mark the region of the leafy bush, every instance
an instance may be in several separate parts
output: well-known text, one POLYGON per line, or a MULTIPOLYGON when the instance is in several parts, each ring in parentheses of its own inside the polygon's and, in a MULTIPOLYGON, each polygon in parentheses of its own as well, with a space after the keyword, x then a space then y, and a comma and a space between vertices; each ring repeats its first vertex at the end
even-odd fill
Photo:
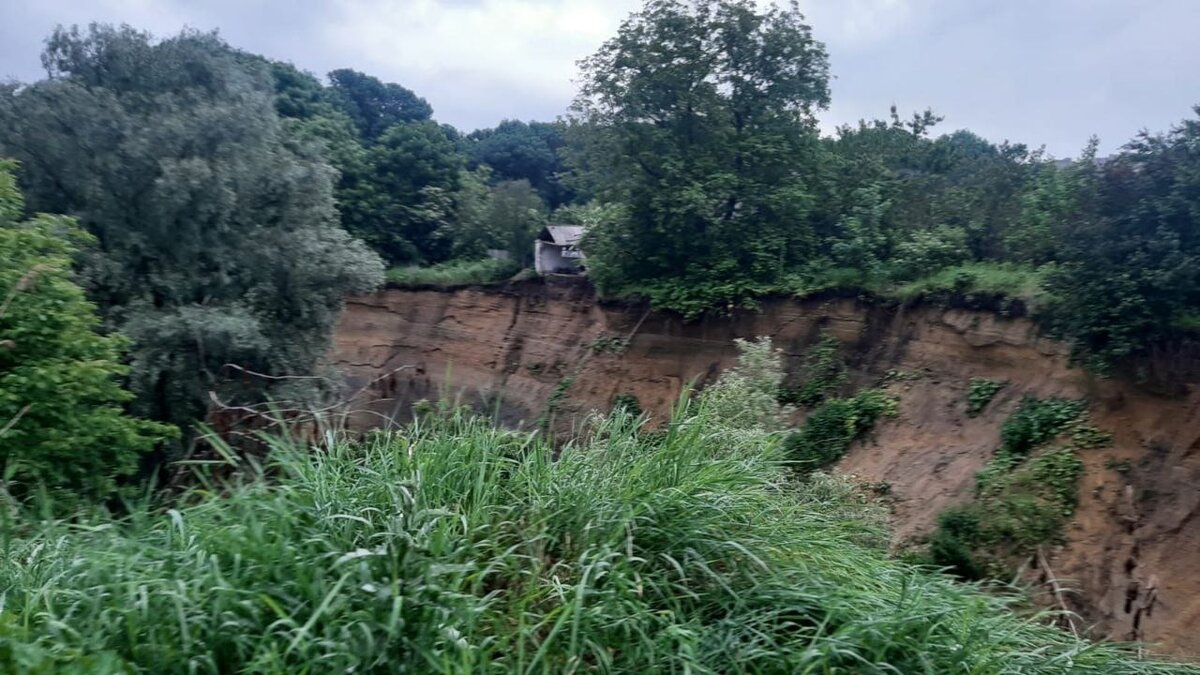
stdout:
POLYGON ((448 286, 495 283, 509 279, 521 269, 515 262, 490 259, 481 260, 457 260, 426 267, 415 266, 392 268, 386 271, 386 278, 389 284, 397 286, 448 286))
POLYGON ((1004 450, 1015 455, 1022 456, 1061 433, 1086 410, 1086 402, 1079 400, 1071 400, 1058 398, 1040 399, 1027 395, 1001 428, 1001 439, 1004 450))
POLYGON ((968 397, 967 414, 970 418, 977 416, 984 410, 994 397, 1007 383, 1006 381, 997 381, 980 378, 974 378, 970 381, 968 397))
POLYGON ((853 442, 871 430, 879 418, 896 414, 897 400, 881 390, 867 389, 850 398, 836 398, 827 400, 811 412, 800 429, 787 437, 785 447, 800 473, 809 472, 831 464, 842 457, 853 442))
POLYGON ((945 511, 939 516, 938 526, 929 541, 929 560, 936 566, 945 568, 961 578, 969 580, 978 580, 986 577, 986 569, 973 555, 972 548, 980 539, 981 524, 978 507, 962 507, 945 511))
POLYGON ((804 368, 801 374, 802 380, 798 386, 781 389, 781 403, 813 407, 847 382, 846 366, 840 355, 840 342, 832 336, 826 335, 806 353, 804 368))
POLYGON ((382 673, 567 672, 579 666, 610 673, 865 672, 1184 673, 1194 669, 1140 659, 1120 645, 1086 643, 1042 620, 1009 612, 1007 600, 889 559, 844 488, 821 479, 804 486, 791 481, 768 434, 732 447, 700 404, 682 405, 666 432, 651 443, 626 424, 601 422, 582 438, 557 448, 536 436, 506 432, 465 416, 438 419, 358 445, 338 443, 313 449, 277 444, 261 472, 245 464, 232 482, 192 491, 169 512, 136 509, 122 521, 94 520, 79 528, 52 521, 6 537, 0 552, 0 587, 7 589, 0 624, 0 671, 121 673, 328 672, 382 673))
POLYGON ((121 362, 128 342, 121 335, 101 336, 95 309, 72 279, 71 258, 90 238, 69 218, 41 214, 26 222, 15 222, 22 210, 21 196, 16 189, 12 163, 0 162, 0 481, 0 500, 6 493, 21 500, 43 487, 55 494, 60 507, 71 506, 74 496, 93 499, 109 497, 116 491, 118 480, 136 472, 140 456, 175 434, 174 428, 128 417, 122 408, 133 396, 118 384, 130 369, 121 362))
POLYGON ((1094 449, 1111 446, 1113 441, 1112 435, 1090 424, 1083 423, 1075 425, 1071 433, 1072 442, 1072 446, 1078 449, 1094 449))
POLYGON ((908 239, 897 245, 895 259, 892 263, 900 278, 909 279, 920 277, 928 272, 962 264, 970 256, 966 232, 961 228, 943 225, 935 228, 914 232, 908 239))
POLYGON ((1032 458, 1010 472, 997 472, 979 482, 979 508, 987 515, 979 544, 1005 546, 1012 554, 1025 555, 1033 553, 1039 545, 1055 541, 1060 537, 1063 525, 1072 514, 1076 505, 1078 482, 1083 470, 1082 462, 1072 449, 1060 448, 1032 458))
POLYGON ((737 338, 734 342, 739 354, 737 365, 725 371, 716 382, 704 392, 705 403, 722 426, 729 429, 776 431, 783 428, 783 412, 778 402, 780 387, 783 377, 782 358, 779 350, 775 349, 770 338, 764 336, 752 341, 737 338))

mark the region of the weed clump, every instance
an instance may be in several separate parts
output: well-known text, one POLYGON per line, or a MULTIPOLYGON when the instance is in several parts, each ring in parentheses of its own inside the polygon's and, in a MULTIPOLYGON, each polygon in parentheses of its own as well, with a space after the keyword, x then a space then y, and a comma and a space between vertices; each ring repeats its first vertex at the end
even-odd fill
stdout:
POLYGON ((982 413, 1000 390, 1007 385, 1007 381, 998 381, 981 378, 973 378, 970 382, 968 395, 967 416, 975 417, 982 413))

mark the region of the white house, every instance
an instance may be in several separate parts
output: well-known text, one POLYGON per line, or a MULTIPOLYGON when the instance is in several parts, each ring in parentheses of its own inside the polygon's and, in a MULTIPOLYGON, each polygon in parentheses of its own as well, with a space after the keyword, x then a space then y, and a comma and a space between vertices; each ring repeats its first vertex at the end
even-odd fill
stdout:
POLYGON ((570 225, 548 225, 542 229, 535 241, 534 259, 536 272, 541 275, 550 274, 579 274, 583 272, 584 253, 577 247, 586 229, 582 226, 570 225))

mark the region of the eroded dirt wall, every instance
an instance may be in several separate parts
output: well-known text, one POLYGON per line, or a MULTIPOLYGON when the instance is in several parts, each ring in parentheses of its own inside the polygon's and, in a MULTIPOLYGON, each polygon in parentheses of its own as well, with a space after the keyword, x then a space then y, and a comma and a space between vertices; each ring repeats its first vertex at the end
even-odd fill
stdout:
POLYGON ((838 469, 872 482, 887 483, 894 502, 895 543, 899 548, 928 534, 942 509, 971 499, 975 473, 988 462, 997 446, 1000 425, 1025 394, 1088 398, 1093 423, 1114 435, 1114 447, 1081 452, 1086 465, 1079 506, 1063 547, 1047 551, 1048 561, 1059 581, 1072 590, 1066 599, 1100 637, 1156 641, 1164 652, 1200 656, 1200 413, 1200 398, 1192 386, 1184 396, 1163 398, 1124 382, 1097 379, 1069 366, 1065 346, 1040 336, 1031 322, 984 312, 929 306, 904 308, 844 299, 817 301, 767 300, 759 311, 686 323, 676 316, 635 306, 599 304, 583 283, 533 281, 504 287, 453 290, 389 290, 352 300, 342 316, 331 360, 374 411, 358 417, 359 424, 374 424, 380 414, 406 420, 413 401, 450 396, 499 412, 504 423, 532 425, 552 409, 555 426, 563 428, 589 409, 607 410, 616 394, 633 394, 645 410, 662 418, 688 382, 707 383, 735 360, 734 338, 767 335, 787 354, 791 371, 799 367, 806 349, 826 331, 843 342, 858 386, 876 383, 890 370, 906 374, 888 386, 900 397, 899 416, 884 422, 840 462, 838 469), (1009 381, 980 417, 965 415, 969 379, 975 377, 1009 381))

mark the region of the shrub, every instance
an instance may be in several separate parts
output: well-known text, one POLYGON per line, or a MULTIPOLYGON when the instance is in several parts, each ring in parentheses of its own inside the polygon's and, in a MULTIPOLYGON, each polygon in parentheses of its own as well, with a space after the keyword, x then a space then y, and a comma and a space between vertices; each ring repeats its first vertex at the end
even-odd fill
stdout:
POLYGON ((1041 399, 1027 395, 1001 428, 1001 440, 1004 449, 1016 455, 1027 455, 1031 450, 1052 439, 1063 431, 1086 410, 1086 404, 1082 401, 1057 398, 1041 399))
POLYGON ((799 430, 789 435, 785 442, 785 448, 800 472, 805 473, 830 465, 842 457, 853 443, 869 431, 880 417, 895 415, 897 400, 881 390, 865 390, 850 398, 836 398, 828 400, 813 410, 799 430))
POLYGON ((643 410, 636 395, 629 393, 617 393, 612 400, 612 408, 614 411, 619 410, 625 411, 628 415, 636 418, 642 414, 643 410))
POLYGON ((971 549, 979 542, 981 526, 979 512, 973 507, 945 510, 939 517, 938 526, 929 542, 929 559, 936 566, 945 568, 961 578, 969 580, 983 579, 987 574, 983 565, 975 559, 971 549))
POLYGON ((1071 435, 1072 439, 1071 445, 1078 449, 1094 449, 1111 446, 1113 441, 1112 435, 1090 424, 1083 423, 1075 425, 1071 435))
POLYGON ((832 336, 826 335, 807 352, 802 373, 802 381, 798 386, 781 389, 781 403, 793 404, 811 408, 833 393, 847 381, 846 367, 840 355, 840 342, 832 336))
POLYGON ((724 428, 741 430, 761 429, 767 431, 777 431, 783 428, 782 410, 778 402, 780 388, 783 377, 782 358, 769 337, 759 337, 754 342, 736 338, 735 344, 739 353, 737 366, 724 372, 716 382, 704 392, 703 400, 724 428))
POLYGON ((1003 547, 1013 554, 1030 555, 1040 545, 1058 540, 1067 519, 1073 514, 1077 501, 1078 481, 1083 469, 1082 463, 1074 451, 1068 448, 1060 448, 1033 458, 1008 471, 997 471, 979 481, 979 506, 987 517, 980 543, 1003 547))
POLYGON ((973 378, 970 382, 968 397, 967 416, 972 417, 978 416, 984 410, 994 397, 1008 382, 1002 381, 996 381, 979 378, 973 378))

